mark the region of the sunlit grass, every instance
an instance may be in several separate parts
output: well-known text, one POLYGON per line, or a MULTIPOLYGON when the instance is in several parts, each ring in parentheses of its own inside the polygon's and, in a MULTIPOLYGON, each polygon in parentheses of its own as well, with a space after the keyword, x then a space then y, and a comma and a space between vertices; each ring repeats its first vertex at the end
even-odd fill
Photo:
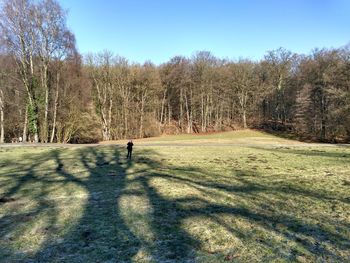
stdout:
MULTIPOLYGON (((145 144, 149 143, 156 144, 175 144, 179 143, 196 144, 200 143, 209 144, 216 144, 221 143, 225 144, 229 143, 242 144, 269 144, 273 143, 294 144, 301 144, 301 142, 296 141, 284 138, 285 136, 278 137, 268 133, 262 131, 247 129, 243 130, 209 133, 189 134, 169 135, 165 135, 158 137, 154 137, 139 139, 133 139, 138 144, 145 144)), ((128 140, 119 140, 114 143, 121 144, 126 144, 128 140)), ((101 142, 101 144, 110 144, 114 142, 108 141, 106 142, 101 142)))
POLYGON ((133 162, 125 161, 125 149, 114 146, 104 146, 73 149, 31 148, 21 149, 0 149, 0 199, 0 261, 85 262, 288 262, 348 262, 350 257, 350 148, 338 147, 234 146, 230 147, 194 146, 188 147, 140 146, 136 144, 133 162))

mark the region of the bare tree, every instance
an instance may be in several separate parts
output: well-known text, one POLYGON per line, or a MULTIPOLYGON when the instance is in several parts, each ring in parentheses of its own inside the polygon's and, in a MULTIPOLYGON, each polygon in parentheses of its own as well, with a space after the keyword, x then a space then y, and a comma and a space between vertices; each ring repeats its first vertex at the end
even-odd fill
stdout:
MULTIPOLYGON (((66 13, 55 0, 45 0, 35 5, 35 24, 38 34, 37 44, 38 42, 38 56, 40 59, 40 73, 41 85, 44 91, 44 118, 42 122, 41 137, 42 142, 48 142, 48 121, 50 97, 50 93, 51 87, 49 77, 49 68, 54 59, 60 61, 67 53, 67 45, 71 44, 66 42, 72 38, 68 37, 71 35, 66 25, 66 13)), ((59 81, 59 70, 56 71, 56 82, 59 81)), ((58 89, 56 86, 55 99, 57 103, 58 89)))
POLYGON ((159 74, 154 65, 150 63, 146 63, 142 66, 138 65, 134 65, 133 69, 134 71, 134 79, 132 84, 134 87, 136 96, 135 97, 138 107, 137 107, 139 115, 139 128, 138 137, 144 137, 144 123, 146 115, 147 110, 152 106, 152 99, 156 97, 154 93, 157 91, 160 84, 161 83, 159 74))
POLYGON ((231 63, 228 65, 229 69, 228 85, 232 88, 232 91, 239 105, 243 128, 247 128, 247 113, 249 105, 253 96, 253 94, 256 89, 257 79, 257 75, 255 72, 255 66, 253 62, 247 61, 240 61, 237 63, 231 63))
POLYGON ((266 64, 265 65, 268 81, 271 86, 272 96, 273 101, 270 102, 270 105, 274 107, 273 112, 273 117, 279 121, 286 122, 287 116, 288 116, 286 102, 286 89, 289 85, 288 81, 290 80, 293 62, 293 58, 294 60, 296 56, 289 51, 282 48, 276 49, 278 50, 269 51, 265 57, 266 64))
MULTIPOLYGON (((17 66, 27 93, 30 118, 30 131, 33 133, 35 141, 38 141, 38 112, 36 96, 37 87, 38 85, 37 80, 34 74, 34 61, 37 50, 36 48, 37 42, 37 30, 34 24, 34 19, 35 9, 33 3, 29 0, 9 0, 4 3, 1 14, 0 23, 1 35, 3 38, 8 50, 14 57, 17 63, 17 66)), ((26 129, 26 125, 24 125, 24 129, 26 129)))
POLYGON ((97 55, 89 55, 87 59, 88 60, 90 76, 92 80, 94 92, 94 97, 96 112, 100 118, 102 128, 102 132, 103 140, 111 140, 111 128, 112 116, 114 104, 114 83, 112 79, 112 63, 113 57, 112 52, 106 51, 97 55))
POLYGON ((200 50, 190 58, 178 56, 158 67, 149 62, 142 65, 130 63, 125 59, 107 51, 87 57, 84 64, 75 48, 75 37, 66 27, 66 13, 55 0, 5 0, 1 8, 0 24, 1 52, 6 57, 11 57, 11 63, 0 61, 1 73, 6 68, 6 77, 0 76, 0 142, 22 133, 25 141, 27 135, 42 142, 81 142, 151 136, 163 133, 183 133, 217 131, 239 127, 258 127, 289 130, 309 138, 327 141, 350 140, 350 106, 350 56, 349 48, 316 50, 309 55, 298 56, 282 48, 268 52, 264 59, 258 62, 243 59, 236 61, 218 59, 209 52, 200 50))
MULTIPOLYGON (((5 102, 4 101, 4 94, 2 84, 0 79, 0 143, 4 143, 4 109, 5 111, 4 106, 5 102)), ((1 79, 1 75, 0 77, 1 79)))

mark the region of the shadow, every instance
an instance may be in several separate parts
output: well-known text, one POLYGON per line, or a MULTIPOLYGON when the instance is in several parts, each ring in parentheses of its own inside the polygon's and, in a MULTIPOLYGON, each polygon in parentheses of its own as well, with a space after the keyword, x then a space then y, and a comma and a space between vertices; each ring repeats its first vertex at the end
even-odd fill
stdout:
POLYGON ((339 159, 336 161, 341 162, 348 163, 350 158, 350 153, 346 153, 342 151, 331 150, 327 149, 328 150, 322 150, 322 148, 313 149, 308 148, 307 146, 303 147, 294 147, 291 145, 290 147, 288 146, 275 147, 273 148, 254 146, 250 146, 249 148, 272 152, 275 153, 287 154, 291 154, 305 156, 311 156, 329 158, 334 158, 339 159))
MULTIPOLYGON (((57 184, 57 181, 52 182, 44 177, 38 175, 38 166, 52 159, 52 155, 23 155, 25 162, 15 162, 7 161, 6 166, 15 169, 8 170, 10 173, 0 175, 1 181, 5 181, 8 189, 1 194, 1 199, 10 200, 9 202, 0 203, 0 231, 1 241, 7 243, 17 240, 23 235, 23 231, 28 231, 33 226, 33 222, 39 221, 43 216, 47 219, 46 224, 41 227, 36 229, 35 231, 44 235, 51 231, 57 223, 57 219, 59 215, 55 201, 47 198, 50 194, 50 184, 57 184), (30 197, 30 201, 35 201, 35 205, 30 206, 27 210, 27 202, 30 197), (4 208, 7 213, 5 214, 1 213, 4 208)), ((15 259, 24 257, 21 254, 4 245, 0 245, 0 260, 7 259, 3 262, 9 262, 8 258, 15 259)))
POLYGON ((270 129, 262 129, 258 131, 260 131, 266 134, 275 136, 281 138, 281 139, 294 140, 302 141, 306 142, 310 142, 312 141, 305 140, 301 137, 294 133, 290 131, 281 131, 270 129))
MULTIPOLYGON (((125 162, 120 159, 119 148, 110 148, 105 152, 92 147, 79 150, 78 155, 84 171, 87 175, 80 178, 76 175, 70 174, 65 168, 64 161, 61 159, 59 151, 54 151, 53 156, 57 164, 56 173, 60 176, 64 178, 64 184, 71 182, 81 187, 87 195, 86 200, 81 213, 82 215, 65 236, 57 242, 47 242, 33 258, 43 262, 51 261, 70 262, 82 261, 87 262, 104 262, 116 260, 123 262, 130 262, 133 257, 137 252, 140 245, 140 240, 130 231, 123 218, 117 205, 120 197, 123 195, 123 190, 126 186, 126 170, 132 166, 132 162, 125 162), (109 172, 114 172, 110 176, 109 172)), ((134 193, 128 192, 129 195, 134 193)))
MULTIPOLYGON (((150 183, 151 176, 147 175, 141 176, 137 172, 137 179, 128 179, 128 172, 133 166, 133 161, 128 161, 120 157, 120 149, 116 147, 107 147, 103 150, 91 147, 79 151, 80 161, 88 175, 81 178, 66 171, 64 161, 61 157, 61 152, 57 150, 52 151, 51 156, 56 162, 55 174, 62 178, 62 186, 72 183, 84 189, 88 196, 83 209, 82 215, 66 235, 58 241, 50 242, 49 238, 45 244, 31 259, 42 262, 53 261, 61 261, 73 262, 77 261, 98 262, 131 262, 138 259, 133 258, 142 248, 147 256, 156 261, 174 260, 180 262, 184 259, 193 259, 194 255, 191 251, 192 246, 196 247, 196 243, 181 227, 181 221, 183 214, 175 201, 164 199, 150 183), (132 224, 137 222, 137 217, 129 217, 123 213, 122 204, 124 198, 140 197, 149 200, 151 213, 147 214, 152 239, 145 238, 141 235, 137 236, 132 224), (140 184, 138 188, 129 188, 134 184, 140 184)), ((161 165, 153 160, 144 158, 135 159, 149 167, 158 167, 161 165)), ((49 224, 54 225, 58 221, 52 220, 49 224)), ((38 210, 45 209, 41 206, 38 210)))
POLYGON ((31 165, 25 164, 8 163, 10 168, 17 166, 17 170, 26 171, 23 175, 19 175, 0 197, 10 201, 6 203, 0 203, 4 212, 0 218, 1 247, 0 252, 0 261, 7 257, 14 261, 39 262, 197 262, 201 256, 227 262, 227 255, 241 244, 241 251, 252 249, 269 254, 261 258, 266 261, 280 260, 295 261, 300 255, 330 262, 345 262, 349 255, 350 241, 347 230, 350 226, 348 221, 343 222, 320 214, 300 216, 303 212, 300 208, 292 208, 289 201, 298 199, 302 200, 309 199, 313 202, 346 202, 327 192, 319 193, 301 187, 297 187, 283 182, 275 183, 259 181, 261 174, 255 171, 243 170, 233 170, 230 175, 222 175, 193 166, 178 166, 170 164, 158 156, 156 152, 148 150, 141 150, 128 162, 125 157, 124 148, 107 146, 82 148, 73 150, 55 149, 45 153, 26 157, 33 161, 31 165), (13 243, 26 231, 41 237, 36 250, 19 253, 21 246, 13 243), (213 231, 217 234, 225 232, 228 238, 239 240, 236 247, 227 240, 223 239, 222 248, 208 248, 207 232, 194 232, 201 227, 206 231, 213 231), (35 201, 35 205, 27 207, 29 200, 35 201), (329 228, 330 224, 337 228, 329 228))

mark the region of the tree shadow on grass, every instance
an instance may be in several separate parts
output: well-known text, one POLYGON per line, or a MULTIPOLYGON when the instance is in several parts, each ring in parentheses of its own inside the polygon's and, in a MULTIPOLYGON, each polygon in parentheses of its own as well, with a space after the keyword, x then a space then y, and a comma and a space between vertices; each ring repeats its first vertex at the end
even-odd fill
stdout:
POLYGON ((116 262, 116 260, 122 262, 130 262, 133 257, 137 252, 140 245, 140 241, 129 229, 126 225, 118 207, 118 200, 126 184, 126 170, 132 166, 132 162, 123 162, 120 158, 119 148, 109 149, 107 152, 91 147, 79 150, 77 160, 82 166, 87 176, 81 176, 73 175, 65 169, 64 161, 61 157, 59 151, 54 151, 53 156, 56 160, 57 166, 56 172, 61 176, 65 178, 66 182, 72 182, 82 188, 87 195, 86 199, 82 204, 84 208, 77 222, 73 222, 67 234, 57 242, 48 240, 33 258, 43 262, 51 261, 70 262, 116 262))
MULTIPOLYGON (((40 249, 34 253, 16 254, 15 250, 0 251, 13 259, 23 259, 27 262, 132 262, 136 261, 171 262, 187 262, 200 261, 199 254, 209 257, 220 255, 220 260, 224 262, 227 251, 221 249, 208 251, 203 237, 194 235, 191 228, 184 228, 184 221, 191 220, 204 219, 222 227, 248 247, 260 247, 261 251, 272 250, 271 255, 261 258, 267 260, 283 259, 294 260, 303 252, 290 251, 280 239, 276 240, 276 235, 300 246, 315 259, 341 262, 345 260, 349 253, 340 254, 326 246, 327 242, 335 243, 334 247, 344 251, 349 247, 349 237, 344 234, 344 230, 348 225, 337 222, 337 226, 342 228, 342 232, 326 228, 327 218, 318 217, 320 222, 312 222, 287 212, 287 209, 275 207, 269 198, 276 198, 281 202, 291 194, 313 199, 328 198, 303 189, 286 193, 280 185, 269 185, 252 180, 259 177, 259 173, 252 171, 233 172, 232 177, 211 173, 196 167, 179 167, 159 161, 155 152, 143 150, 133 161, 127 161, 121 155, 121 149, 116 147, 91 147, 76 150, 75 158, 65 158, 65 150, 53 150, 44 156, 40 156, 40 161, 55 160, 55 166, 51 169, 52 174, 42 175, 35 169, 35 165, 22 167, 29 171, 2 195, 8 198, 18 195, 21 199, 21 191, 32 184, 39 184, 40 189, 33 189, 32 197, 37 203, 36 208, 25 212, 13 211, 0 217, 1 236, 10 236, 18 226, 25 224, 27 231, 31 231, 31 224, 42 217, 47 218, 44 227, 39 231, 44 231, 40 249), (267 233, 267 236, 255 235, 224 219, 225 216, 241 220, 267 233), (65 203, 51 196, 52 187, 57 185, 65 190, 65 203), (65 226, 60 219, 65 212, 70 212, 65 226), (79 191, 86 194, 85 199, 80 199, 75 195, 79 191), (69 203, 81 208, 80 212, 68 207, 69 203), (78 164, 77 170, 71 168, 78 164), (178 195, 170 195, 176 191, 178 195), (185 188, 190 189, 185 194, 185 188), (77 219, 70 221, 70 217, 77 219), (28 220, 24 219, 27 214, 28 220)), ((255 256, 248 253, 247 258, 255 256)), ((226 249, 231 245, 225 244, 226 249)))
MULTIPOLYGON (((6 181, 7 186, 0 196, 3 202, 0 202, 1 215, 0 216, 0 261, 9 262, 16 260, 16 258, 23 258, 25 253, 20 253, 21 243, 16 242, 21 236, 27 232, 34 231, 42 235, 46 235, 56 224, 59 213, 56 207, 56 202, 48 197, 50 193, 49 185, 58 183, 55 181, 50 181, 50 178, 38 175, 38 167, 40 163, 44 163, 50 160, 52 156, 39 154, 34 156, 22 155, 27 162, 8 161, 7 166, 11 168, 8 174, 0 174, 1 181, 6 181), (37 221, 44 217, 47 219, 46 224, 39 228, 34 229, 36 220, 37 221), (8 244, 12 242, 15 243, 12 249, 8 244), (32 200, 36 204, 30 204, 32 200)), ((50 172, 48 169, 44 172, 50 172)))
POLYGON ((288 201, 295 197, 315 201, 320 201, 330 205, 330 201, 342 202, 345 207, 348 200, 342 198, 332 197, 330 193, 319 193, 304 188, 286 184, 284 182, 267 184, 259 183, 253 179, 261 176, 255 171, 240 171, 238 177, 234 177, 236 184, 219 183, 215 181, 219 174, 208 173, 202 170, 189 168, 182 169, 187 177, 173 175, 171 167, 167 172, 159 174, 152 174, 152 178, 159 177, 175 182, 179 182, 183 185, 188 185, 208 196, 211 195, 215 200, 219 200, 227 194, 233 195, 242 201, 242 205, 222 204, 217 204, 198 198, 193 198, 189 200, 176 199, 174 203, 181 204, 188 202, 193 203, 200 201, 206 205, 199 208, 189 205, 187 209, 180 209, 183 214, 182 220, 189 217, 195 217, 199 218, 205 216, 223 226, 234 235, 242 240, 256 239, 257 245, 261 245, 273 250, 275 254, 268 260, 281 259, 285 244, 276 241, 276 235, 295 243, 297 247, 302 247, 307 253, 292 250, 286 254, 284 259, 295 260, 298 255, 313 255, 312 260, 316 259, 337 262, 342 262, 350 257, 350 238, 348 230, 349 222, 323 216, 324 211, 320 211, 316 218, 307 214, 307 210, 311 210, 312 207, 307 207, 298 214, 289 207, 288 201), (228 215, 243 219, 250 223, 263 229, 271 235, 266 238, 259 236, 253 237, 223 221, 220 216, 228 215), (244 204, 249 199, 249 205, 244 204), (252 176, 252 180, 245 179, 252 176), (198 179, 198 174, 203 177, 198 179), (332 249, 328 244, 333 244, 332 249))
MULTIPOLYGON (((172 213, 177 203, 162 198, 152 186, 147 181, 146 176, 140 176, 137 180, 128 178, 128 170, 132 170, 134 161, 127 161, 120 157, 119 148, 113 147, 106 151, 95 148, 88 148, 79 152, 80 162, 88 174, 88 177, 79 177, 68 172, 65 168, 64 160, 60 155, 60 151, 53 151, 51 157, 55 159, 57 166, 55 170, 56 174, 65 179, 64 184, 73 183, 84 189, 88 196, 83 208, 82 216, 70 228, 69 232, 57 241, 48 239, 37 253, 32 256, 32 260, 37 260, 41 262, 51 261, 70 262, 126 262, 137 261, 137 253, 143 251, 139 258, 157 261, 169 260, 181 262, 185 259, 190 260, 194 255, 190 250, 195 241, 181 228, 179 215, 172 213), (150 205, 149 212, 144 215, 138 214, 137 207, 130 214, 124 200, 132 200, 138 197, 148 200, 150 205), (141 232, 134 228, 133 224, 139 223, 137 216, 146 216, 145 221, 149 222, 149 233, 152 237, 143 237, 141 232), (128 187, 136 182, 140 187, 128 187)), ((154 164, 155 160, 147 159, 146 166, 160 166, 154 164)), ((146 159, 139 158, 141 163, 146 159)))
MULTIPOLYGON (((266 147, 252 146, 249 148, 265 151, 276 153, 285 154, 292 154, 304 156, 312 156, 319 157, 332 158, 337 159, 337 162, 342 163, 348 163, 350 158, 350 154, 349 152, 339 151, 332 149, 333 146, 324 146, 324 149, 320 148, 316 148, 312 145, 309 146, 313 148, 308 148, 307 146, 297 147, 289 146, 285 146, 270 148, 266 147)), ((344 146, 343 150, 347 149, 348 148, 344 146)), ((341 146, 336 146, 339 147, 341 146)))

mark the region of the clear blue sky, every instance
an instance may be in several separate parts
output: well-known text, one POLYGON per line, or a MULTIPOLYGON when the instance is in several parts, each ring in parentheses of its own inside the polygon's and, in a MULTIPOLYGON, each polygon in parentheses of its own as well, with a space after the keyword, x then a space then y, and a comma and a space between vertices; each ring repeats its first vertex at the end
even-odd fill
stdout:
POLYGON ((81 53, 96 52, 107 49, 136 62, 142 62, 150 60, 157 64, 164 62, 176 55, 191 56, 194 51, 206 50, 221 58, 233 58, 246 57, 257 60, 263 57, 266 51, 280 47, 284 47, 294 52, 307 53, 316 47, 340 47, 350 42, 350 0, 177 0, 109 0, 59 0, 62 6, 69 11, 68 16, 68 25, 76 36, 78 49, 81 53))

